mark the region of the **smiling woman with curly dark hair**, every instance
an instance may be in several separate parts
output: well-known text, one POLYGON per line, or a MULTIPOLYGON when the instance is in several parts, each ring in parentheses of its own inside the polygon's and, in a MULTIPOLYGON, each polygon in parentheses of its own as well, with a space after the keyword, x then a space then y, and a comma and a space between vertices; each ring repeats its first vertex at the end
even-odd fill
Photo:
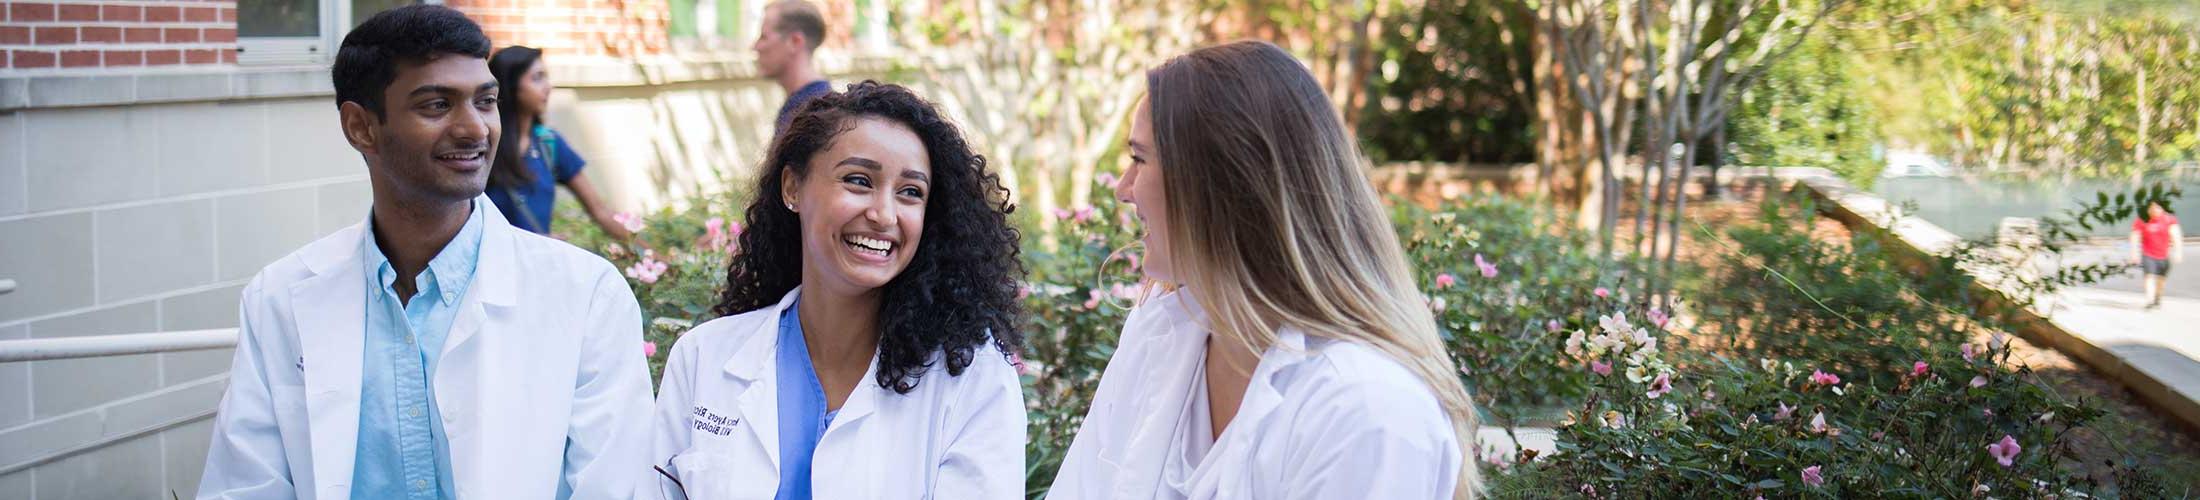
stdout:
POLYGON ((720 301, 712 310, 723 317, 698 326, 679 339, 670 356, 660 389, 654 453, 666 497, 884 498, 1022 498, 1025 419, 1020 382, 1010 356, 1020 345, 1018 233, 1007 221, 1007 192, 954 126, 930 104, 898 85, 864 82, 810 101, 797 113, 767 155, 720 301), (813 461, 833 468, 811 470, 813 461))

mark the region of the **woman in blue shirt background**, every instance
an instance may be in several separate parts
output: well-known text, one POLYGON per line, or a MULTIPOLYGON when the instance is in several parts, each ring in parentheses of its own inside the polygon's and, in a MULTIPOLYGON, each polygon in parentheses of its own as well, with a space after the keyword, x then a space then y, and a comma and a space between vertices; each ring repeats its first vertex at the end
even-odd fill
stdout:
POLYGON ((550 233, 557 185, 562 184, 568 187, 592 220, 608 234, 622 241, 632 236, 622 225, 615 222, 610 209, 598 195, 582 170, 586 163, 557 132, 542 122, 541 117, 547 113, 552 88, 538 49, 522 46, 511 46, 498 51, 490 60, 490 70, 499 83, 501 99, 498 105, 502 130, 486 193, 514 227, 541 234, 550 233))

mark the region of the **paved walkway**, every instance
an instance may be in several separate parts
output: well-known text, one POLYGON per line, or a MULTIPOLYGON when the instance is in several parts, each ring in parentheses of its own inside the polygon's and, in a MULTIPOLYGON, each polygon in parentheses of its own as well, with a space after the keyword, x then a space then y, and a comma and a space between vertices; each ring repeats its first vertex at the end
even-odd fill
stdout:
POLYGON ((2055 300, 2042 304, 2054 322, 2072 335, 2113 355, 2139 374, 2158 383, 2187 402, 2200 401, 2200 299, 2170 296, 2164 298, 2160 308, 2150 310, 2143 308, 2144 296, 2140 293, 2097 288, 2064 290, 2055 300))
MULTIPOLYGON (((2034 309, 2053 324, 2026 329, 2034 340, 2080 361, 2106 377, 2119 382, 2167 418, 2184 423, 2187 429, 2200 433, 2200 296, 2194 295, 2200 264, 2188 243, 2187 261, 2172 272, 2170 288, 2159 309, 2145 310, 2134 278, 2118 277, 2088 288, 2067 290, 2034 309)), ((1822 201, 1821 211, 1856 230, 1868 226, 1895 234, 1908 249, 1896 250, 1895 254, 1943 255, 1960 240, 1949 232, 1870 193, 1860 191, 1820 168, 1778 168, 1762 171, 1782 180, 1799 183, 1822 201), (1893 215, 1892 227, 1879 227, 1893 215)), ((2128 243, 2109 243, 2067 248, 2059 262, 2065 266, 2088 261, 2128 259, 2128 243)), ((1753 173, 1749 168, 1737 174, 1753 173)))

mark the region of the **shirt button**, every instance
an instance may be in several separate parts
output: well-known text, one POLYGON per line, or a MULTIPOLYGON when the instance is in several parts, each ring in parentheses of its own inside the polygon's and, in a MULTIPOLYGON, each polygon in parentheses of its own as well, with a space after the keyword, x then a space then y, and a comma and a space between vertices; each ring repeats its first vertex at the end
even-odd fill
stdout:
POLYGON ((404 338, 406 345, 413 345, 416 341, 416 336, 411 334, 407 334, 404 338))
POLYGON ((415 406, 409 409, 409 415, 413 417, 418 417, 422 416, 422 412, 421 407, 415 406))
POLYGON ((421 479, 417 479, 413 481, 413 486, 417 489, 425 490, 428 486, 426 481, 421 479))

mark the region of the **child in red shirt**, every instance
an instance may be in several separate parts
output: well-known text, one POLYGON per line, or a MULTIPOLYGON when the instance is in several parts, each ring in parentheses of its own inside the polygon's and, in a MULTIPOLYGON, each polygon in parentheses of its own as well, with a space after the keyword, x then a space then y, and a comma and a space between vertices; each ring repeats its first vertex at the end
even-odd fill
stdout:
POLYGON ((2145 289, 2149 300, 2147 309, 2159 307, 2162 292, 2171 263, 2181 263, 2183 252, 2183 236, 2176 217, 2168 212, 2158 202, 2149 204, 2144 215, 2134 221, 2131 239, 2134 250, 2134 261, 2138 262, 2144 271, 2145 289))

